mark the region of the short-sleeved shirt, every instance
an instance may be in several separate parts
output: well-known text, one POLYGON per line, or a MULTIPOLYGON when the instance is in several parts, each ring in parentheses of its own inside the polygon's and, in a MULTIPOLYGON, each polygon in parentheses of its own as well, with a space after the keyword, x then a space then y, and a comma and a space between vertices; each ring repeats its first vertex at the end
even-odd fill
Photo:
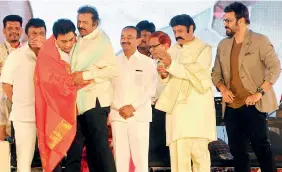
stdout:
POLYGON ((35 122, 35 106, 34 83, 34 71, 36 63, 36 56, 34 52, 30 48, 27 44, 17 49, 11 53, 6 61, 2 71, 1 77, 1 81, 8 84, 13 85, 13 90, 12 103, 13 101, 12 110, 10 116, 10 121, 16 121, 35 122))

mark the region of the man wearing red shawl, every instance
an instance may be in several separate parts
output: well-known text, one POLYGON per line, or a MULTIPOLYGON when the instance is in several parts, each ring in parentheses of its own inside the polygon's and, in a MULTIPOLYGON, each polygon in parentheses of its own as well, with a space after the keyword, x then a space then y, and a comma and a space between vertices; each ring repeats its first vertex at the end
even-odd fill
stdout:
POLYGON ((75 26, 69 19, 60 19, 54 23, 53 30, 53 34, 46 42, 40 51, 37 60, 34 78, 35 82, 36 114, 36 124, 38 131, 38 137, 40 153, 43 167, 46 172, 57 171, 61 171, 60 163, 67 153, 65 168, 65 172, 74 171, 79 171, 79 169, 74 169, 71 164, 77 159, 80 160, 79 155, 75 155, 74 148, 84 143, 78 143, 74 140, 76 132, 80 128, 79 123, 77 126, 76 117, 76 99, 77 91, 84 85, 74 85, 73 80, 74 75, 71 73, 70 62, 71 58, 70 53, 76 41, 75 26))

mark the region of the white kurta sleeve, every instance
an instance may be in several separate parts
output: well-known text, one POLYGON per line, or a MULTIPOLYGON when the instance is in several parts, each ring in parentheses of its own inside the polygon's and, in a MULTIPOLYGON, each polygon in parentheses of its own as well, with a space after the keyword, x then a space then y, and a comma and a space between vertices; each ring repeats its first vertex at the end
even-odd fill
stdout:
POLYGON ((211 87, 211 77, 210 73, 208 76, 207 72, 210 71, 212 58, 212 51, 210 46, 206 46, 203 50, 199 55, 194 63, 181 64, 174 61, 172 61, 170 66, 166 70, 172 75, 178 78, 190 81, 193 86, 200 92, 205 92, 206 89, 211 87))

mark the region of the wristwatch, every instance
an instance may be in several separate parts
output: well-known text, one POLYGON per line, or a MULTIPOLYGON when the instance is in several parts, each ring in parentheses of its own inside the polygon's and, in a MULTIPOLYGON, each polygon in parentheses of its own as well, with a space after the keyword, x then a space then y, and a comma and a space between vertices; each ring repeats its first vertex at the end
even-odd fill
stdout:
POLYGON ((260 87, 258 87, 257 90, 257 92, 262 94, 262 96, 265 94, 264 90, 260 87))

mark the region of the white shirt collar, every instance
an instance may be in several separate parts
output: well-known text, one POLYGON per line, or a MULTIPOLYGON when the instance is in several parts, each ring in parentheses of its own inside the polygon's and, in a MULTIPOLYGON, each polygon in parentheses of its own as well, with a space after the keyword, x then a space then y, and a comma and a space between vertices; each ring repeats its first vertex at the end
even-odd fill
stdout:
POLYGON ((60 53, 62 53, 67 55, 69 54, 60 49, 56 43, 55 44, 55 45, 60 53))
POLYGON ((29 42, 25 43, 22 47, 28 55, 32 57, 32 58, 36 60, 36 55, 31 49, 28 44, 28 43, 29 42))
MULTIPOLYGON (((138 59, 139 61, 140 57, 140 54, 138 50, 136 50, 134 54, 130 56, 130 58, 134 57, 138 59)), ((122 52, 122 56, 125 58, 127 58, 124 53, 125 52, 122 52)))
MULTIPOLYGON (((7 40, 5 40, 4 43, 7 47, 9 52, 10 52, 15 49, 17 48, 13 48, 7 40)), ((20 45, 19 46, 20 48, 20 45)))
POLYGON ((55 46, 56 46, 60 55, 61 59, 68 63, 72 62, 71 61, 71 58, 69 54, 60 49, 56 43, 55 41, 55 46))

